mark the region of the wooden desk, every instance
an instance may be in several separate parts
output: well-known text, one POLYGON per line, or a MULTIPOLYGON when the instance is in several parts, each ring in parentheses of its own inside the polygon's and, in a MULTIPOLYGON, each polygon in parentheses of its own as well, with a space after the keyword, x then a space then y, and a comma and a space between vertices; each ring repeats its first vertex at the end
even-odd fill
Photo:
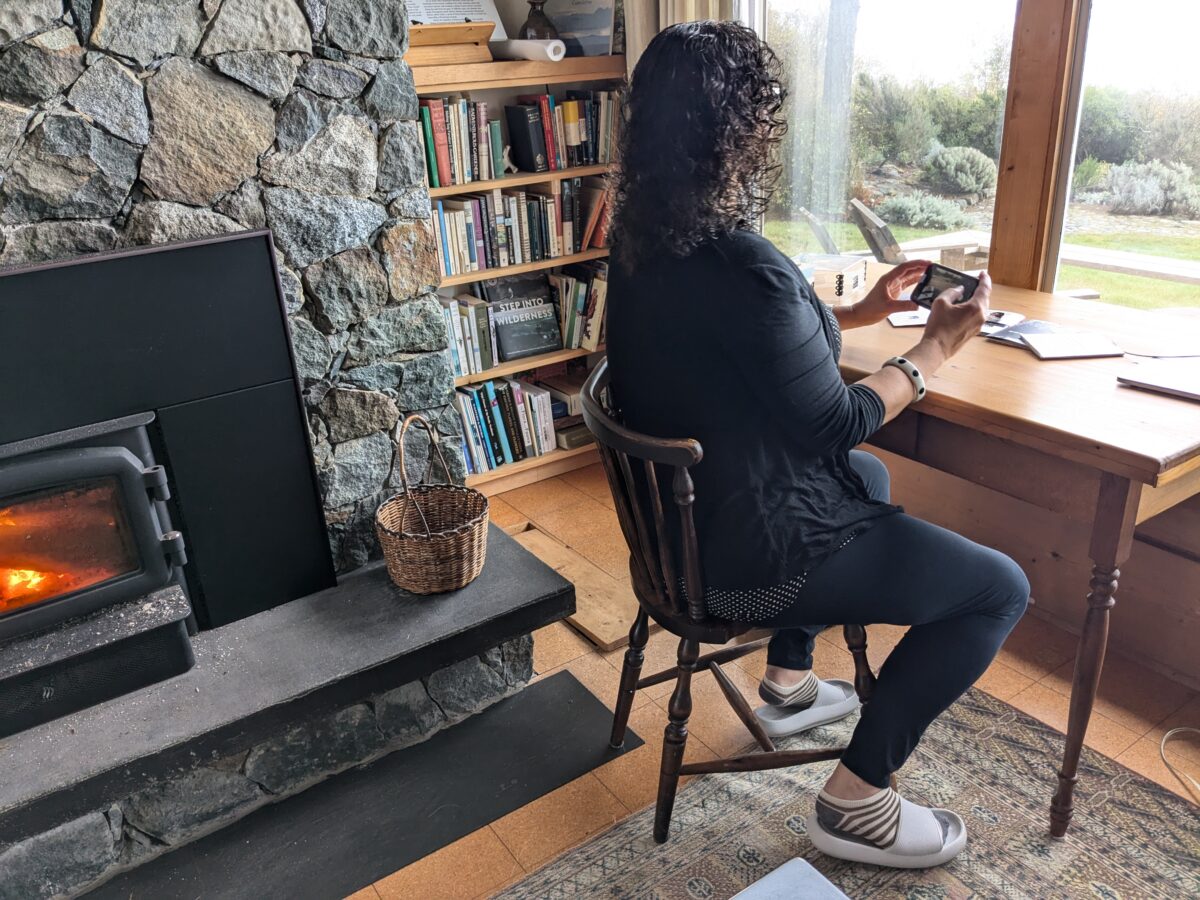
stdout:
MULTIPOLYGON (((1118 386, 1115 375, 1134 363, 1120 358, 1039 362, 1030 352, 976 338, 929 381, 927 397, 881 429, 869 442, 883 449, 1087 524, 1091 532, 1089 555, 1093 564, 1074 673, 1064 757, 1050 811, 1050 833, 1062 837, 1070 822, 1079 756, 1095 699, 1106 647, 1110 609, 1114 606, 1120 567, 1129 557, 1135 525, 1200 492, 1200 404, 1118 386)), ((992 294, 992 307, 1107 334, 1128 352, 1200 352, 1200 321, 999 286, 992 294)), ((885 323, 846 332, 841 363, 844 376, 853 382, 877 370, 884 359, 902 354, 920 339, 921 329, 894 328, 885 323)))

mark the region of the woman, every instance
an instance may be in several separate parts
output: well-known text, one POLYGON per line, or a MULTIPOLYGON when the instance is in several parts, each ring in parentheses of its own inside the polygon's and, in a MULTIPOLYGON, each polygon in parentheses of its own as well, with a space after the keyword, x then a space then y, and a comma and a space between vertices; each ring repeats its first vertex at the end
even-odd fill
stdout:
POLYGON ((986 313, 991 283, 986 273, 970 301, 950 291, 937 298, 923 336, 904 356, 848 388, 839 377, 840 329, 868 326, 914 305, 898 298, 921 277, 925 262, 897 266, 856 305, 829 310, 821 304, 795 265, 751 229, 768 201, 776 170, 771 158, 785 128, 779 116, 784 97, 776 56, 753 32, 735 23, 703 22, 670 27, 652 40, 633 74, 614 196, 614 264, 610 274, 608 348, 615 400, 629 426, 658 436, 695 436, 704 448, 704 461, 693 469, 707 608, 712 615, 776 629, 760 691, 778 721, 825 702, 830 687, 811 672, 813 639, 825 623, 912 625, 881 668, 877 685, 839 765, 818 796, 807 830, 818 849, 841 858, 900 867, 924 867, 947 862, 965 846, 965 825, 956 813, 911 804, 890 788, 890 776, 902 766, 928 725, 982 674, 1027 606, 1029 584, 1018 566, 1005 556, 888 505, 888 473, 879 459, 853 448, 919 398, 928 379, 978 332, 986 313))

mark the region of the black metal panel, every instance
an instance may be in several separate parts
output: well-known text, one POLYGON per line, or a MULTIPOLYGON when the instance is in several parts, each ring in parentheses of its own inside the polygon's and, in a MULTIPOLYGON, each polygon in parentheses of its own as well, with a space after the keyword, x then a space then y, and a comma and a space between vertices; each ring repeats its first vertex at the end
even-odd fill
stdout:
POLYGON ((4 352, 0 354, 0 444, 292 377, 293 371, 268 234, 263 232, 229 239, 91 257, 66 264, 54 264, 0 273, 0 335, 4 335, 4 352))
POLYGON ((188 587, 201 627, 215 627, 336 584, 306 435, 293 381, 289 380, 159 409, 158 419, 173 495, 172 519, 181 524, 189 546, 188 587))

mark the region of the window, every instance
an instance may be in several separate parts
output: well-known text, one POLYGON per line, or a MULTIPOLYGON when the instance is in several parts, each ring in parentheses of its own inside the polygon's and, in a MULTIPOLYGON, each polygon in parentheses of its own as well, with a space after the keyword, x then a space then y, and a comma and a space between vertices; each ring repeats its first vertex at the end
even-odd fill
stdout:
POLYGON ((783 171, 775 201, 765 217, 764 232, 785 252, 868 252, 888 261, 897 248, 880 247, 879 219, 910 258, 929 258, 967 269, 986 266, 1003 123, 1016 2, 1009 0, 970 5, 969 15, 958 0, 768 0, 756 5, 764 34, 783 62, 790 96, 785 111, 789 126, 782 153, 783 171))
POLYGON ((1086 38, 1072 174, 1059 251, 1056 290, 1076 292, 1102 301, 1141 308, 1200 307, 1200 59, 1171 36, 1200 33, 1200 7, 1185 0, 1140 0, 1136 15, 1120 0, 1093 0, 1086 38))

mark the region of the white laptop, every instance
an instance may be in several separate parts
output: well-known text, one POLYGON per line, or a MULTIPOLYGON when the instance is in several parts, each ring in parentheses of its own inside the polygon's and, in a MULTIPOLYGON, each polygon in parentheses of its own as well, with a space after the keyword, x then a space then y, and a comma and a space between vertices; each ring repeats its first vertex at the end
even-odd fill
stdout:
POLYGON ((1200 402, 1200 359, 1162 359, 1143 362, 1117 376, 1118 382, 1127 386, 1168 394, 1200 402))

